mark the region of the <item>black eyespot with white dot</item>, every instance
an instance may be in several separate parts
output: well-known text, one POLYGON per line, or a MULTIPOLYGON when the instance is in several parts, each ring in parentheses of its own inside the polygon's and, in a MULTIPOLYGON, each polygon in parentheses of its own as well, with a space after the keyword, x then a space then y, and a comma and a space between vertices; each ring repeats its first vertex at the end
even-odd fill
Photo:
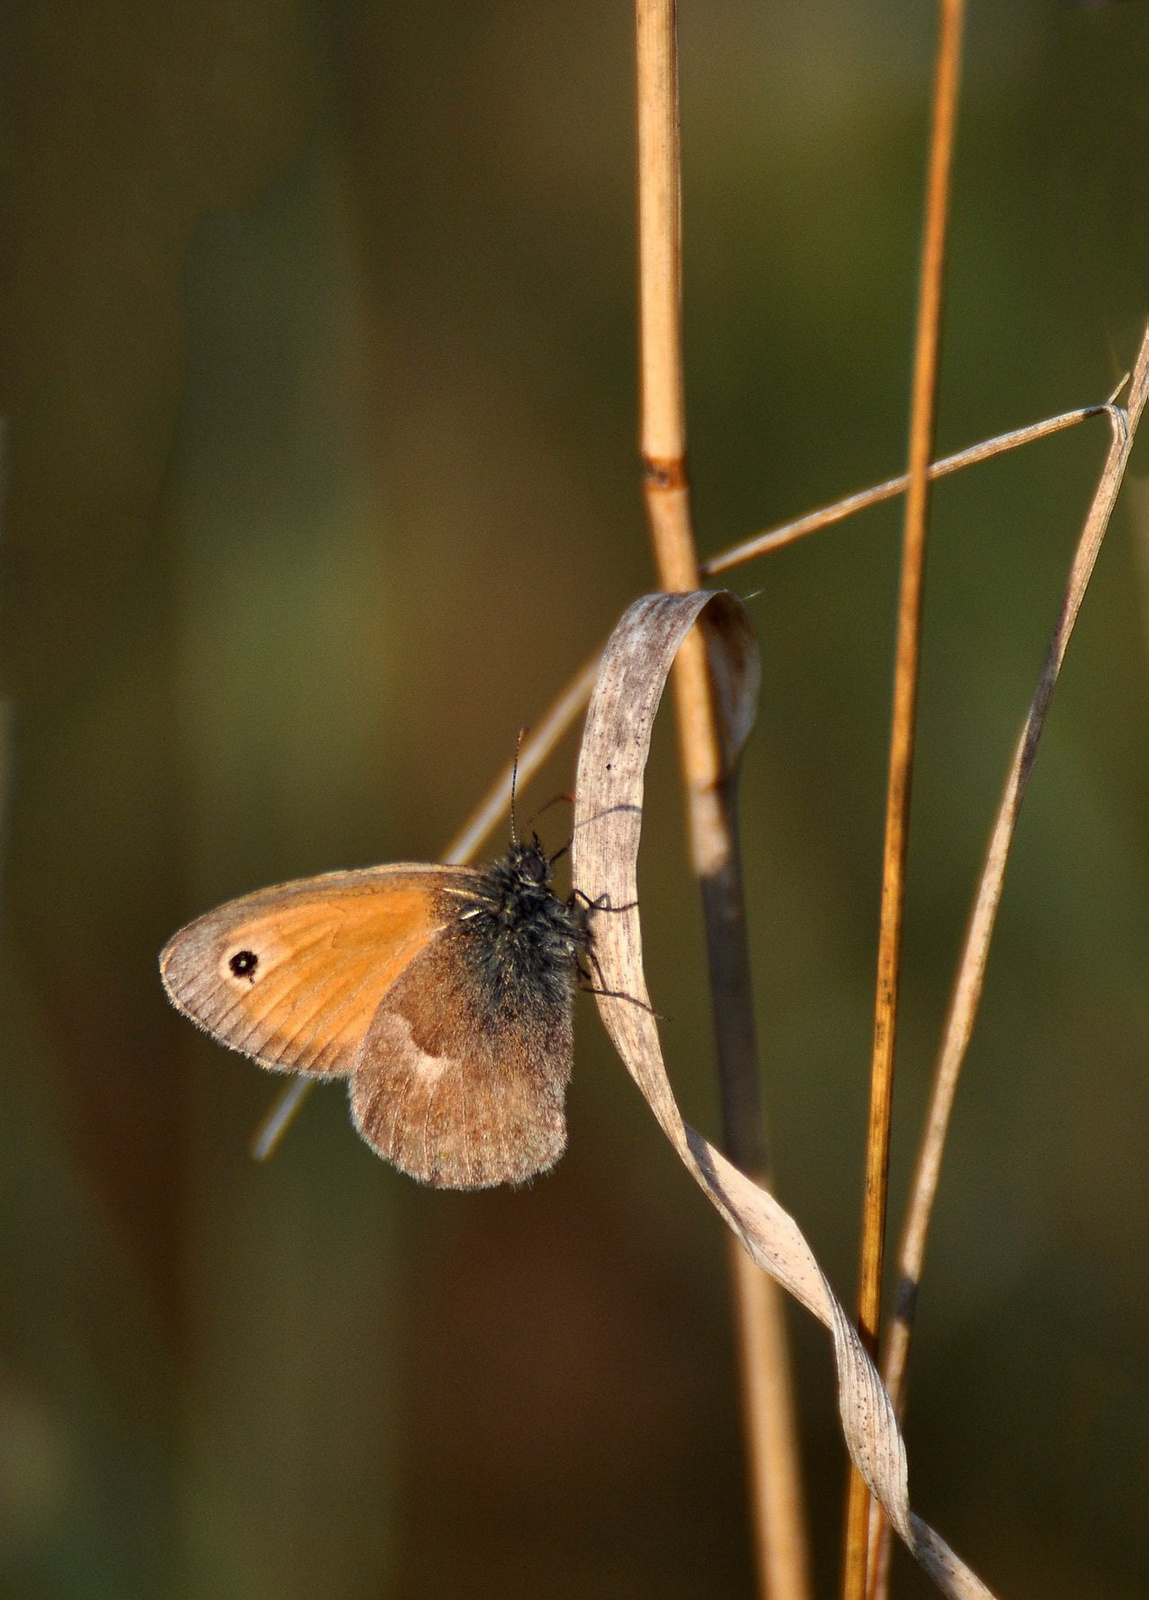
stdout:
POLYGON ((229 959, 228 965, 232 974, 237 978, 247 977, 253 982, 259 959, 255 952, 247 949, 236 951, 229 959))

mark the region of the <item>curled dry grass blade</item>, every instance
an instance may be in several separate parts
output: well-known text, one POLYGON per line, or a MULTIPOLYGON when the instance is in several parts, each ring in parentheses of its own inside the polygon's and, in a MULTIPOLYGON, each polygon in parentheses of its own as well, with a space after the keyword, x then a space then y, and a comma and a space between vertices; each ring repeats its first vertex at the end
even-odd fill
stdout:
POLYGON ((745 1176, 681 1118, 667 1075, 643 971, 637 876, 645 769, 654 717, 676 652, 693 623, 700 621, 706 632, 723 737, 723 760, 732 773, 754 720, 758 682, 757 650, 745 608, 729 594, 696 593, 646 596, 628 608, 607 645, 590 707, 579 758, 573 851, 574 878, 592 902, 591 919, 599 1008, 608 1033, 678 1155, 749 1254, 832 1332, 838 1373, 840 1418, 850 1456, 908 1548, 948 1596, 986 1600, 991 1592, 909 1507, 905 1450, 890 1400, 847 1315, 832 1292, 798 1226, 770 1194, 745 1176))

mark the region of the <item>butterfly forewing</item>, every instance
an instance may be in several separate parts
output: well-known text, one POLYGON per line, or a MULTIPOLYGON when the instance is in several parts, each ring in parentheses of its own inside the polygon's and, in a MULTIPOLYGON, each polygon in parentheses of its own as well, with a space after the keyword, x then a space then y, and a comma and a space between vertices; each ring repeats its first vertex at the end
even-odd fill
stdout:
POLYGON ((165 946, 160 963, 164 985, 176 1006, 219 1041, 271 1068, 315 1073, 348 1074, 382 999, 402 972, 441 929, 452 902, 440 889, 468 876, 463 868, 403 864, 337 873, 262 890, 229 903, 187 925, 165 946))

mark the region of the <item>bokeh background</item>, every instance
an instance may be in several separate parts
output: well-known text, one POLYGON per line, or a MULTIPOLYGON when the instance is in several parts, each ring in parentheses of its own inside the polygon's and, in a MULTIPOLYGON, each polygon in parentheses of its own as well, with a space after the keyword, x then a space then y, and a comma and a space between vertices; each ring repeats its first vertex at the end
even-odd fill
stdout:
MULTIPOLYGON (((531 721, 650 579, 636 459, 631 14, 625 5, 260 0, 31 0, 0 15, 3 106, 4 661, 0 1385, 0 1591, 32 1597, 732 1596, 752 1593, 721 1227, 669 1154, 581 998, 568 1157, 529 1190, 466 1197, 420 1191, 356 1139, 338 1086, 315 1095, 273 1163, 255 1166, 246 1146, 277 1082, 195 1035, 162 998, 155 953, 175 926, 234 893, 331 867, 436 856, 531 721)), ((1149 1546, 1149 701, 1145 635, 1149 505, 1143 479, 1119 509, 1073 644, 1019 832, 978 1031, 958 1103, 921 1307, 907 1427, 915 1504, 1002 1594, 1141 1596, 1149 1546)), ((703 553, 899 470, 902 463, 932 35, 930 8, 904 0, 818 0, 801 7, 704 0, 682 6, 686 322, 692 470, 703 553)), ((888 507, 734 575, 761 632, 765 690, 743 788, 766 1098, 779 1188, 844 1294, 855 1282, 899 519, 888 507)), ((1107 394, 1133 358, 1149 288, 1149 7, 1010 3, 972 7, 959 140, 939 443, 942 451, 1107 394)), ((894 1157, 896 1216, 982 845, 1108 435, 1100 421, 942 485, 931 544, 894 1157)), ((696 905, 685 867, 671 736, 662 729, 651 776, 642 883, 652 987, 688 1115, 717 1127, 696 905)), ((834 1593, 844 1472, 825 1334, 793 1317, 818 1592, 834 1593)), ((572 745, 522 801, 524 815, 571 784, 572 745)), ((556 847, 567 823, 559 807, 539 823, 556 847)), ((933 1592, 902 1563, 898 1595, 933 1592)))

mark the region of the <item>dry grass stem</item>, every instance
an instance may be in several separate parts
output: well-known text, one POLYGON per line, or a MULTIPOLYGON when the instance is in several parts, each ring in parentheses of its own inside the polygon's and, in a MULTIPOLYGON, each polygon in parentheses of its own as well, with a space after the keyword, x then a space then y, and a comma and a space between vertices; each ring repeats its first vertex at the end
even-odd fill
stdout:
POLYGON ((296 1076, 289 1079, 279 1091, 253 1133, 249 1146, 251 1157, 258 1161, 268 1160, 274 1155, 290 1127, 319 1080, 313 1077, 296 1076))
POLYGON ((639 310, 642 448, 646 461, 670 463, 671 473, 681 462, 685 448, 684 388, 680 330, 681 316, 679 110, 677 76, 676 8, 672 0, 636 0, 637 135, 638 157, 639 310))
MULTIPOLYGON (((797 519, 762 532, 702 562, 700 568, 703 577, 713 577, 774 551, 870 507, 896 497, 907 489, 910 476, 906 473, 850 495, 797 519)), ((932 482, 951 473, 1051 435, 1106 412, 1108 402, 1073 410, 992 438, 930 464, 927 475, 932 482)))
POLYGON ((788 1593, 783 1584, 795 1582, 787 1575, 796 1574, 809 1591, 809 1562, 799 1473, 770 1471, 770 1463, 789 1459, 794 1408, 789 1364, 763 1359, 764 1352, 789 1349, 783 1298, 772 1278, 765 1273, 732 1235, 728 1242, 730 1270, 735 1288, 734 1303, 744 1426, 756 1434, 747 1441, 748 1468, 755 1475, 750 1484, 752 1512, 758 1520, 755 1529, 760 1584, 767 1595, 788 1593), (784 1576, 778 1579, 770 1577, 774 1571, 784 1576))
MULTIPOLYGON (((645 499, 658 580, 666 591, 694 591, 700 582, 688 487, 681 322, 680 164, 676 10, 673 0, 636 0, 636 23, 641 444, 645 499)), ((702 636, 696 633, 682 648, 676 667, 677 724, 694 868, 701 887, 725 1142, 733 1159, 746 1170, 764 1176, 766 1160, 743 887, 734 817, 734 780, 727 763, 702 636)), ((772 1282, 738 1267, 732 1274, 757 1565, 761 1592, 772 1600, 805 1600, 810 1593, 788 1351, 782 1314, 772 1282)))
MULTIPOLYGON (((1121 487, 1137 427, 1149 393, 1149 333, 1147 329, 1135 364, 1127 409, 1109 407, 1113 438, 1073 559, 1063 599, 1035 692, 1017 743, 995 819, 970 918, 945 1025, 899 1253, 899 1297, 883 1360, 883 1378, 900 1417, 904 1408, 905 1380, 917 1293, 951 1111, 982 993, 989 949, 1014 832, 1050 702, 1092 571, 1121 487)), ((883 1594, 887 1560, 878 1561, 872 1594, 883 1594)))
MULTIPOLYGON (((881 899, 877 979, 860 1264, 859 1327, 870 1354, 876 1353, 880 1321, 896 1030, 913 755, 915 740, 926 537, 930 486, 928 467, 933 451, 946 248, 964 16, 964 0, 941 0, 929 147, 923 249, 917 315, 911 407, 907 494, 901 573, 881 899)), ((844 1600, 863 1600, 866 1591, 870 1491, 855 1467, 850 1474, 847 1503, 843 1588, 844 1600)))

